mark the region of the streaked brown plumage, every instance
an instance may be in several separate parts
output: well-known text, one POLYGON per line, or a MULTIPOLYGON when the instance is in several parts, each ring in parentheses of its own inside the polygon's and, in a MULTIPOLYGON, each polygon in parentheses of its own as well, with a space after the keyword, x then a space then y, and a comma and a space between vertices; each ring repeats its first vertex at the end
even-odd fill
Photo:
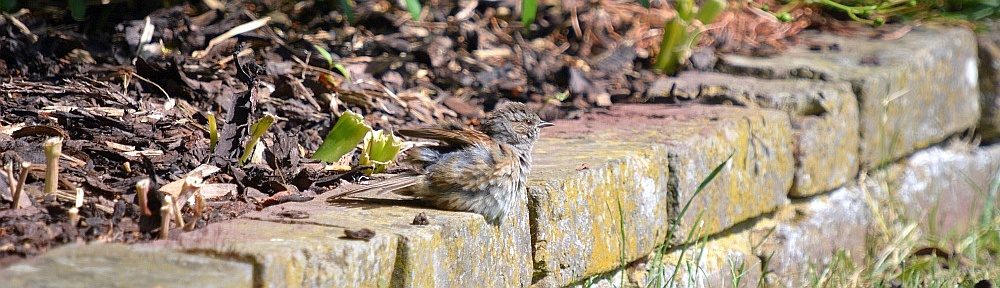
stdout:
POLYGON ((501 104, 484 119, 481 131, 450 124, 430 128, 402 129, 397 132, 405 136, 440 141, 442 145, 409 149, 404 157, 403 162, 412 166, 414 172, 394 176, 361 188, 336 194, 329 199, 370 191, 390 192, 422 199, 441 209, 480 213, 491 223, 499 223, 508 211, 512 211, 516 193, 525 193, 525 183, 531 167, 531 151, 541 128, 552 124, 542 121, 522 103, 508 102, 501 104))

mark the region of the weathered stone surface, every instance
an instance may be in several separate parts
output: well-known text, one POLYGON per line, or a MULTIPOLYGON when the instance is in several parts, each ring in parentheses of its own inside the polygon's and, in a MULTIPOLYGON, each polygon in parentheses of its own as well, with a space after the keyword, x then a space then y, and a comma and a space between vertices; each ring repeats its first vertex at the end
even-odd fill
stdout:
POLYGON ((586 276, 609 271, 620 265, 622 255, 628 261, 641 257, 666 240, 669 208, 667 153, 661 145, 578 139, 544 139, 536 150, 531 186, 532 230, 534 248, 535 276, 539 286, 563 286, 586 276))
POLYGON ((979 79, 980 101, 982 115, 979 121, 979 126, 976 131, 984 140, 991 141, 995 140, 1000 137, 1000 21, 991 20, 983 23, 984 30, 976 34, 976 38, 978 46, 979 66, 979 79))
POLYGON ((759 222, 753 227, 752 242, 761 243, 755 253, 762 258, 770 258, 768 284, 777 287, 800 287, 808 284, 805 280, 820 273, 834 258, 835 254, 842 251, 847 259, 855 262, 864 261, 869 236, 884 233, 876 223, 917 223, 919 239, 937 239, 957 244, 978 222, 984 207, 1000 205, 997 195, 989 195, 989 188, 1000 169, 1000 144, 976 148, 932 148, 918 152, 900 163, 891 165, 871 174, 863 184, 864 189, 856 183, 828 194, 815 197, 785 207, 772 217, 759 222), (872 202, 879 207, 870 207, 872 202))
POLYGON ((690 99, 704 103, 729 103, 741 106, 782 110, 790 115, 795 137, 795 154, 796 166, 794 183, 788 196, 797 197, 810 196, 838 188, 856 176, 858 168, 858 156, 859 142, 857 102, 849 84, 844 82, 833 83, 801 79, 766 80, 713 73, 685 73, 676 77, 660 78, 648 92, 648 96, 690 99))
POLYGON ((362 224, 347 218, 336 225, 305 225, 245 219, 238 219, 228 222, 212 224, 200 230, 182 234, 179 240, 166 242, 160 241, 148 245, 155 247, 168 246, 191 253, 223 258, 238 259, 254 264, 257 285, 267 287, 388 287, 396 260, 397 238, 382 229, 375 229, 376 236, 368 241, 340 239, 344 234, 344 227, 357 227, 362 224))
MULTIPOLYGON (((753 246, 748 231, 740 231, 714 239, 700 242, 681 248, 664 255, 659 263, 664 268, 651 270, 660 275, 646 275, 645 281, 654 283, 650 287, 663 287, 663 283, 671 287, 758 287, 761 277, 762 266, 759 258, 754 255, 752 251, 753 246), (675 276, 672 281, 668 281, 671 276, 675 276)), ((652 266, 658 263, 647 263, 652 266)))
POLYGON ((775 214, 773 218, 763 219, 752 228, 750 242, 756 244, 754 252, 760 259, 767 259, 767 282, 770 287, 806 287, 811 276, 819 275, 839 251, 844 251, 849 260, 861 261, 865 255, 866 241, 872 221, 871 210, 865 201, 863 192, 856 186, 836 190, 829 194, 818 196, 799 203, 791 204, 775 214))
POLYGON ((5 287, 253 287, 253 281, 251 264, 155 249, 147 249, 116 244, 93 244, 91 245, 67 245, 51 251, 42 256, 0 270, 0 286, 5 287))
POLYGON ((807 47, 797 47, 773 58, 754 58, 728 54, 721 58, 720 69, 724 72, 770 78, 804 78, 836 81, 845 80, 851 83, 859 102, 861 142, 860 159, 864 168, 877 167, 943 140, 948 136, 972 127, 977 123, 979 114, 979 101, 977 61, 973 33, 964 29, 924 25, 915 28, 898 40, 873 40, 854 37, 841 37, 825 34, 802 36, 816 42, 837 43, 841 49, 834 51, 809 51, 807 47))
POLYGON ((1000 145, 993 145, 974 149, 962 148, 943 149, 937 147, 918 152, 891 170, 900 171, 897 182, 889 186, 894 193, 890 197, 890 201, 898 201, 904 207, 908 219, 920 223, 920 228, 931 236, 937 239, 954 240, 965 235, 978 224, 986 206, 997 207, 1000 202, 1000 195, 991 195, 991 187, 1000 175, 1000 145))
MULTIPOLYGON (((535 154, 535 166, 529 191, 536 280, 537 286, 563 286, 582 280, 585 276, 609 271, 619 265, 623 255, 626 261, 635 260, 666 241, 668 222, 694 194, 700 182, 732 153, 732 162, 693 200, 687 213, 680 218, 678 231, 688 231, 700 217, 704 234, 716 233, 739 222, 762 214, 787 201, 786 194, 793 178, 793 161, 791 149, 791 130, 787 114, 770 110, 714 106, 617 105, 605 114, 587 114, 584 119, 559 121, 551 130, 545 132, 535 154), (624 256, 621 249, 621 222, 625 225, 624 256), (622 212, 617 210, 621 200, 622 212), (588 167, 577 172, 577 167, 588 167)), ((675 235, 673 244, 684 241, 675 235)))
MULTIPOLYGON (((489 225, 481 215, 472 213, 445 211, 421 207, 419 202, 402 199, 391 195, 365 196, 363 200, 344 199, 326 204, 324 197, 308 202, 290 203, 268 208, 246 217, 269 221, 301 224, 305 226, 330 227, 343 227, 353 229, 368 228, 374 230, 377 236, 392 239, 393 251, 353 251, 361 255, 368 253, 395 260, 385 265, 373 265, 368 262, 338 263, 341 269, 356 269, 370 273, 379 273, 380 287, 524 287, 531 283, 531 255, 526 206, 526 196, 521 199, 514 211, 498 226, 489 225), (423 212, 429 221, 429 225, 412 225, 414 217, 423 212), (285 217, 288 213, 309 215, 304 219, 292 219, 285 217)), ((353 287, 357 285, 318 285, 328 287, 353 287)), ((339 232, 325 236, 329 238, 341 237, 343 233, 339 232)), ((338 277, 339 273, 327 273, 332 277, 338 277)), ((378 264, 387 262, 379 259, 378 264)))

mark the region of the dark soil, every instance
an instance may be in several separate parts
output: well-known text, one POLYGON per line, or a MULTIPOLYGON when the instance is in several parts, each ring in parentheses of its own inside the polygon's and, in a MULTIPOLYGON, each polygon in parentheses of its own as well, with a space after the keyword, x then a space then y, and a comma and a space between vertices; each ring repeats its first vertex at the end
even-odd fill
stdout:
MULTIPOLYGON (((359 174, 339 167, 351 167, 352 158, 330 166, 308 159, 344 110, 360 112, 375 129, 420 125, 456 118, 472 125, 499 101, 526 101, 548 120, 573 117, 586 110, 642 99, 647 85, 659 77, 647 69, 662 34, 658 28, 674 13, 658 0, 648 10, 631 1, 588 0, 541 1, 536 23, 525 29, 517 20, 519 1, 426 1, 420 21, 413 21, 396 1, 356 1, 352 23, 336 6, 337 1, 231 1, 218 11, 205 6, 204 1, 191 1, 168 8, 155 7, 162 1, 119 1, 89 7, 85 21, 74 21, 63 8, 34 3, 28 10, 0 17, 0 161, 18 175, 22 162, 34 163, 24 185, 27 202, 12 210, 11 180, 0 176, 0 266, 66 243, 81 241, 135 242, 155 239, 159 234, 160 193, 150 192, 145 214, 136 193, 136 182, 149 178, 153 192, 206 164, 221 170, 202 179, 204 183, 229 193, 207 196, 201 215, 189 204, 183 210, 184 220, 195 228, 288 201, 305 201, 336 187, 341 179, 354 181, 359 174), (254 163, 237 165, 249 125, 266 113, 278 118, 263 140, 264 152, 254 163), (57 194, 42 193, 45 176, 43 141, 56 136, 64 138, 57 194), (235 27, 268 16, 268 25, 216 43, 211 49, 192 57, 215 37, 235 27), (214 150, 209 148, 208 118, 216 115, 222 136, 214 150), (78 188, 85 192, 78 223, 69 223, 69 211, 78 188), (147 14, 153 27, 151 41, 140 44, 147 14), (342 65, 348 77, 329 64, 342 65), (568 98, 554 97, 568 91, 568 98)), ((767 55, 794 43, 794 34, 808 25, 799 22, 778 24, 739 9, 723 14, 723 25, 707 34, 688 69, 712 70, 716 51, 767 55), (760 31, 779 31, 785 35, 764 34, 760 31), (751 23, 756 33, 744 29, 751 23)), ((176 226, 170 234, 184 233, 176 226)))

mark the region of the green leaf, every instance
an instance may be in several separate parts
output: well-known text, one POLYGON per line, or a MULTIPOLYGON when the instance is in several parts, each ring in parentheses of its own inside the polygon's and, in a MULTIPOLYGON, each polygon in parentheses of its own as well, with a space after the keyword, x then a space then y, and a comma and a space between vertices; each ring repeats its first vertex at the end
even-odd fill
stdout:
POLYGON ((273 123, 274 123, 275 117, 269 114, 265 114, 262 118, 255 123, 251 125, 251 137, 245 145, 244 149, 241 156, 239 160, 240 165, 245 164, 248 158, 252 155, 255 148, 260 139, 273 123))
POLYGON ((339 118, 334 126, 326 136, 323 142, 311 158, 326 162, 337 162, 342 156, 351 151, 362 141, 367 133, 371 131, 371 127, 365 124, 362 116, 351 111, 347 111, 339 118))
POLYGON ((639 0, 639 3, 645 8, 649 9, 651 7, 650 4, 649 0, 639 0))
POLYGON ((72 18, 77 21, 83 21, 85 17, 86 8, 87 8, 86 0, 68 0, 67 2, 69 11, 70 10, 72 18))
POLYGON ((530 26, 534 21, 536 17, 537 11, 537 0, 522 0, 521 19, 522 24, 526 28, 530 26))
POLYGON ((996 11, 996 7, 988 5, 978 4, 969 7, 957 12, 967 17, 967 19, 974 20, 978 20, 994 15, 996 11))
POLYGON ((416 21, 419 20, 421 11, 421 5, 419 1, 417 0, 406 0, 405 3, 407 9, 412 19, 412 20, 416 21))
POLYGON ((713 23, 716 19, 726 8, 727 4, 726 0, 706 0, 702 5, 697 14, 696 17, 701 23, 707 25, 713 23))
POLYGON ((564 91, 553 95, 553 99, 558 100, 556 101, 562 102, 569 98, 570 92, 567 90, 564 91))
POLYGON ((383 173, 388 166, 395 158, 402 148, 402 142, 390 132, 386 134, 383 130, 379 130, 368 133, 365 138, 362 153, 358 163, 361 165, 370 165, 374 166, 370 173, 383 173))

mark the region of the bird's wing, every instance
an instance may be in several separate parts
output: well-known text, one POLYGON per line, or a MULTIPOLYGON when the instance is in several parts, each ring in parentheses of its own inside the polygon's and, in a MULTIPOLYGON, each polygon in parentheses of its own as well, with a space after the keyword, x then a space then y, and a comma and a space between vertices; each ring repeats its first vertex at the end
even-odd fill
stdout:
POLYGON ((428 171, 427 180, 430 188, 444 190, 458 189, 464 191, 484 191, 492 188, 501 187, 505 189, 511 189, 507 186, 512 185, 520 164, 512 148, 505 144, 497 144, 493 141, 486 144, 479 144, 445 155, 428 171), (492 148, 486 145, 497 145, 492 148))
POLYGON ((338 192, 327 198, 328 201, 356 194, 373 191, 377 191, 377 193, 396 192, 420 184, 424 179, 424 175, 398 175, 385 179, 353 189, 338 192))
POLYGON ((400 135, 411 137, 440 141, 452 146, 470 146, 479 143, 488 143, 493 141, 488 135, 476 130, 467 128, 456 129, 442 128, 415 128, 411 129, 401 129, 397 131, 400 135))

